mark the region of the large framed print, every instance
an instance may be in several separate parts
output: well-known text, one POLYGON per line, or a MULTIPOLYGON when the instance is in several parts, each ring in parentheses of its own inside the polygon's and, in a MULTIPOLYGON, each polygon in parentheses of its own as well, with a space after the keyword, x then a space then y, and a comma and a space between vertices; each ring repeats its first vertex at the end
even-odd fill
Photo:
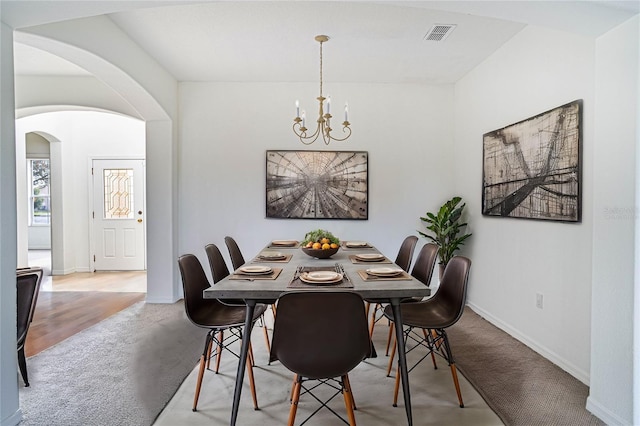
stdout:
POLYGON ((363 151, 282 151, 268 150, 266 154, 266 217, 271 218, 316 219, 341 219, 368 220, 368 153, 363 151))
POLYGON ((582 99, 572 102, 503 128, 483 134, 483 176, 482 215, 570 222, 581 222, 581 189, 582 99))

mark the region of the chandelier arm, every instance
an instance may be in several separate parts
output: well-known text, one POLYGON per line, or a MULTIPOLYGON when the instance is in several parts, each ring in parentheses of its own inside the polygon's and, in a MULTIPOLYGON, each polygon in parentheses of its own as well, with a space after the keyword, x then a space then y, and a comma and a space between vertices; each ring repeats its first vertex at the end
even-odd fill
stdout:
POLYGON ((344 126, 343 129, 343 133, 346 133, 346 130, 348 130, 348 134, 343 138, 336 138, 331 135, 330 134, 330 139, 336 141, 343 141, 347 139, 351 136, 351 128, 348 126, 344 126))
POLYGON ((309 145, 315 142, 318 138, 320 134, 320 126, 318 126, 314 133, 308 136, 306 134, 306 130, 300 130, 303 128, 299 122, 295 122, 293 125, 293 131, 303 144, 309 145), (299 127, 296 130, 296 124, 299 127))

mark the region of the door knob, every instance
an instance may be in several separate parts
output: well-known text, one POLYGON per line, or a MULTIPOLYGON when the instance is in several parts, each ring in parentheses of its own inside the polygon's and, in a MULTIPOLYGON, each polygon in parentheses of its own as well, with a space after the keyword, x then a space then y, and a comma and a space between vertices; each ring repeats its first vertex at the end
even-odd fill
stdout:
POLYGON ((141 219, 136 220, 139 222, 137 223, 142 223, 143 220, 141 219))

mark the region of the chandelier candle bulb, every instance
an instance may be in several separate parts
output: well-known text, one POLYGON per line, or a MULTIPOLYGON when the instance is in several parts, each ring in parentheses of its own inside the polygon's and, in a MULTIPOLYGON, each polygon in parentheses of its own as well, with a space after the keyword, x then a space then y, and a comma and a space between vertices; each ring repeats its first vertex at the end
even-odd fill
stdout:
POLYGON ((345 103, 344 112, 344 121, 347 122, 348 122, 348 103, 345 103))
POLYGON ((331 99, 330 94, 327 98, 327 114, 330 114, 331 99))
POLYGON ((302 112, 302 117, 301 115, 302 121, 302 127, 305 127, 305 124, 306 114, 304 110, 302 112))
POLYGON ((295 103, 296 107, 296 117, 300 117, 299 101, 297 99, 295 103))

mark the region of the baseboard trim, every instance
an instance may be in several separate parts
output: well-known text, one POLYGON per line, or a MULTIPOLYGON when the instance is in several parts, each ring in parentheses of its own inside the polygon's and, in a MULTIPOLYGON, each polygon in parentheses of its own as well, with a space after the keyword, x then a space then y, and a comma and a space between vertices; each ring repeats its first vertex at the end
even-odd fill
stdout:
POLYGON ((476 305, 468 302, 468 306, 481 316, 494 325, 507 333, 562 369, 589 387, 590 378, 589 373, 579 368, 573 364, 537 342, 524 335, 517 330, 500 320, 476 305))
POLYGON ((21 409, 17 408, 19 409, 6 418, 2 419, 0 422, 0 426, 14 426, 18 425, 21 421, 23 417, 21 410, 21 409))
POLYGON ((591 396, 587 396, 586 409, 601 420, 606 424, 610 426, 625 425, 632 424, 632 421, 626 421, 600 404, 591 396))

